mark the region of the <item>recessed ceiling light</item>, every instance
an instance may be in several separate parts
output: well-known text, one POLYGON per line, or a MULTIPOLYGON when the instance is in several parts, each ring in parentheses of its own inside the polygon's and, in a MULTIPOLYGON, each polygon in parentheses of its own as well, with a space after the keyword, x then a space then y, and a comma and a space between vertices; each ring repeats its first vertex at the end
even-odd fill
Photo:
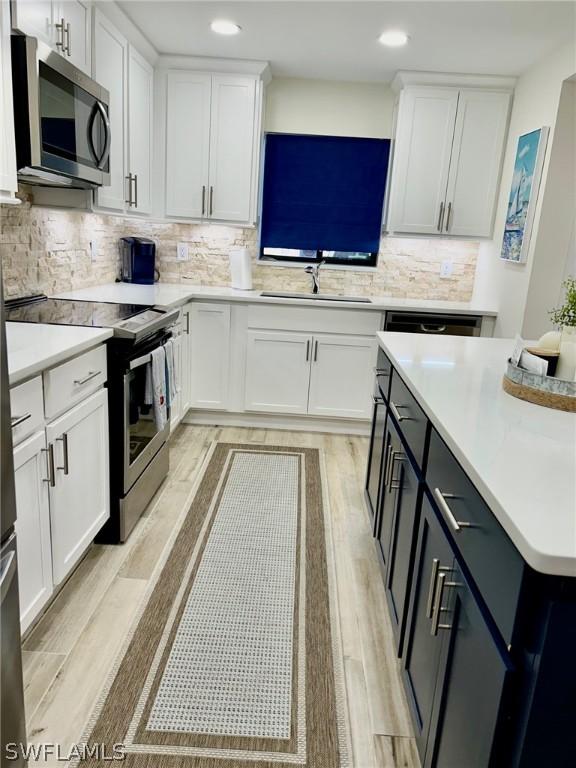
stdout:
POLYGON ((406 44, 408 40, 408 35, 404 32, 400 30, 389 30, 384 32, 383 32, 379 38, 380 43, 389 47, 400 47, 406 44))
POLYGON ((211 24, 212 31, 218 34, 231 36, 237 34, 241 31, 241 27, 235 23, 231 21, 227 20, 214 20, 211 24))

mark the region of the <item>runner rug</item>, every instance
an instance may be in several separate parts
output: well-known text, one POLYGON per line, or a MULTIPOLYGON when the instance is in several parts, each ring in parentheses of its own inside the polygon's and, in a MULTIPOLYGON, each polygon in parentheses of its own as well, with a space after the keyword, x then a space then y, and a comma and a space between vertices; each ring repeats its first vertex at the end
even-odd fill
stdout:
POLYGON ((82 766, 110 766, 101 755, 116 753, 121 744, 125 766, 137 768, 213 768, 268 767, 344 768, 350 764, 342 675, 342 659, 333 578, 332 545, 321 454, 318 449, 218 443, 212 447, 190 507, 155 574, 143 606, 87 728, 82 766), (90 746, 99 745, 91 757, 90 746))

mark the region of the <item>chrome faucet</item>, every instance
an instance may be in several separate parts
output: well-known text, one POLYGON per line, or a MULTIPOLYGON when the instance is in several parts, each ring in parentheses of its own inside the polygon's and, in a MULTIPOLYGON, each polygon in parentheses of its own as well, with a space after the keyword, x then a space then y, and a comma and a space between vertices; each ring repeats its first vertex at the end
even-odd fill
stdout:
POLYGON ((317 263, 308 265, 305 269, 306 273, 310 274, 312 277, 312 294, 318 294, 320 289, 320 279, 319 272, 321 267, 325 262, 324 258, 317 263))

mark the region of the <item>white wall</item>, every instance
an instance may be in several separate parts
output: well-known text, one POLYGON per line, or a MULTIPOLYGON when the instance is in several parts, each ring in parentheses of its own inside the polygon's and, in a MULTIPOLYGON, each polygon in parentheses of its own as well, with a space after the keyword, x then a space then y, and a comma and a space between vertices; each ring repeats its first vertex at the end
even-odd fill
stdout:
POLYGON ((497 336, 509 337, 522 332, 531 273, 536 259, 545 258, 548 246, 538 238, 540 219, 547 182, 550 159, 550 149, 553 145, 556 121, 563 82, 574 74, 575 68, 574 45, 570 43, 538 63, 520 77, 516 86, 497 208, 493 240, 481 244, 479 254, 474 293, 474 299, 483 303, 492 301, 500 307, 495 332, 497 336), (543 126, 550 126, 549 140, 527 262, 523 265, 502 261, 500 255, 518 136, 543 126))
POLYGON ((265 130, 278 132, 380 138, 390 138, 392 133, 392 118, 394 95, 390 87, 384 84, 343 82, 286 78, 272 79, 267 89, 266 102, 265 130))
POLYGON ((563 294, 562 282, 568 270, 567 264, 571 255, 572 239, 576 214, 576 82, 570 81, 563 84, 553 141, 550 150, 550 158, 547 181, 543 196, 541 214, 527 296, 522 331, 525 338, 538 338, 551 327, 548 311, 559 303, 559 294, 563 294))

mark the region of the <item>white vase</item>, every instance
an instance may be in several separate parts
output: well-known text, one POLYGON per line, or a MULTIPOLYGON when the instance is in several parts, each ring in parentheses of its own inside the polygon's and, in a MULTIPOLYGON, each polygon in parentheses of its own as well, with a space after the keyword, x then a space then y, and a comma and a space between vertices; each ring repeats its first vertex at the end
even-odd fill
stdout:
POLYGON ((560 354, 556 371, 555 378, 571 381, 575 380, 576 370, 576 327, 568 326, 563 326, 559 349, 560 354))

